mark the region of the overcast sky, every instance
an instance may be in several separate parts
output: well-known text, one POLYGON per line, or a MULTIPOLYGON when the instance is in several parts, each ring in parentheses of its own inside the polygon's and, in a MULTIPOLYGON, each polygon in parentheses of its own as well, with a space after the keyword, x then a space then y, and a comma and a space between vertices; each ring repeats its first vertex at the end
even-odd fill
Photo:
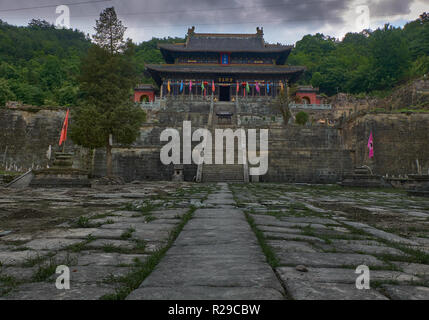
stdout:
POLYGON ((293 44, 307 34, 323 33, 340 39, 348 32, 356 32, 368 27, 374 29, 388 22, 396 26, 402 26, 405 22, 416 19, 423 11, 429 11, 429 0, 266 0, 110 0, 0 0, 0 19, 14 25, 27 25, 32 18, 44 19, 54 24, 60 15, 56 13, 56 6, 63 4, 70 8, 70 28, 76 28, 92 35, 96 19, 104 8, 114 6, 119 17, 128 28, 126 36, 132 38, 136 43, 156 37, 177 36, 184 37, 188 27, 196 25, 196 32, 255 33, 257 26, 263 26, 266 41, 276 43, 293 44))

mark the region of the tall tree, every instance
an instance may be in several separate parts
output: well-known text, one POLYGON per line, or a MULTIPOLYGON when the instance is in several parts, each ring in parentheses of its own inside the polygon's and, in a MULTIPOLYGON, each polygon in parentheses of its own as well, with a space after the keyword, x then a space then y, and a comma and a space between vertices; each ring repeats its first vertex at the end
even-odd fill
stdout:
POLYGON ((112 140, 121 144, 131 144, 138 136, 141 123, 145 120, 145 113, 130 100, 131 92, 137 78, 133 56, 134 52, 134 47, 130 41, 124 47, 123 28, 111 28, 112 25, 123 25, 117 19, 113 8, 107 8, 99 17, 103 24, 98 23, 96 29, 101 31, 96 35, 99 40, 107 34, 103 30, 117 30, 110 38, 115 39, 114 46, 104 46, 101 41, 98 45, 94 45, 89 49, 88 54, 81 63, 80 88, 84 103, 72 113, 71 130, 71 138, 75 143, 92 149, 102 147, 106 147, 106 167, 108 176, 112 175, 112 140))
POLYGON ((100 15, 100 19, 96 21, 96 28, 95 26, 96 33, 93 37, 95 42, 101 47, 107 50, 112 54, 120 52, 123 48, 125 44, 124 39, 124 35, 126 28, 118 18, 116 13, 114 7, 110 7, 105 9, 100 15))
POLYGON ((286 89, 280 91, 276 98, 273 102, 273 106, 278 110, 279 110, 282 115, 284 125, 287 126, 289 121, 292 116, 292 114, 290 110, 290 104, 292 101, 290 94, 290 91, 287 86, 286 89))

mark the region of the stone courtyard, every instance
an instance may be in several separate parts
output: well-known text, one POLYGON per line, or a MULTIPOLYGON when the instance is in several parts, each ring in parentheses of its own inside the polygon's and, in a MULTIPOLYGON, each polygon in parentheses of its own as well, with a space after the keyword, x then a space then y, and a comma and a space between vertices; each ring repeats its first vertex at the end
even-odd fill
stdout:
POLYGON ((429 299, 429 199, 407 196, 405 191, 394 189, 359 189, 328 185, 264 183, 255 184, 227 183, 198 184, 185 182, 143 182, 121 185, 99 185, 86 189, 0 189, 0 299, 266 299, 270 300, 293 299, 429 299), (70 290, 56 289, 56 269, 60 264, 70 268, 70 290), (360 264, 370 268, 370 289, 356 289, 356 270, 360 264))

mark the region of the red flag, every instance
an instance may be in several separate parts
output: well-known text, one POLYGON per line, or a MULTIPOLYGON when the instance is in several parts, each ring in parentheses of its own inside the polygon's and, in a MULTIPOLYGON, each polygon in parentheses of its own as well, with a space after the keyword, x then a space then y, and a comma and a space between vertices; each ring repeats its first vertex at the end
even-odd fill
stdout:
POLYGON ((237 80, 236 91, 238 94, 239 92, 239 83, 237 80))
POLYGON ((66 116, 63 125, 59 142, 60 147, 64 141, 65 142, 67 138, 67 134, 68 122, 69 109, 67 109, 66 116))
POLYGON ((212 92, 215 92, 215 85, 213 79, 212 82, 212 92))
POLYGON ((369 158, 373 158, 374 157, 374 153, 373 138, 372 132, 371 131, 367 146, 369 150, 369 158))

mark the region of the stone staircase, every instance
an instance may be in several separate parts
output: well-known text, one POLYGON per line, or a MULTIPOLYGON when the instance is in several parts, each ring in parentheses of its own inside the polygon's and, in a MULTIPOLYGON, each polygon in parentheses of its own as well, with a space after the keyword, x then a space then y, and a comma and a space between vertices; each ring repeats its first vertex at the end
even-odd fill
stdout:
POLYGON ((213 140, 212 143, 212 164, 203 164, 201 168, 201 182, 244 182, 248 181, 248 177, 245 173, 248 165, 238 164, 238 147, 235 141, 233 150, 228 150, 224 143, 223 156, 223 164, 215 164, 215 129, 224 129, 229 128, 234 131, 238 128, 237 123, 236 111, 234 103, 220 103, 218 101, 212 109, 212 120, 209 124, 209 129, 211 132, 213 140), (216 116, 216 111, 227 111, 233 114, 232 120, 227 123, 219 121, 216 116), (233 152, 234 152, 234 164, 226 164, 226 155, 233 152))

